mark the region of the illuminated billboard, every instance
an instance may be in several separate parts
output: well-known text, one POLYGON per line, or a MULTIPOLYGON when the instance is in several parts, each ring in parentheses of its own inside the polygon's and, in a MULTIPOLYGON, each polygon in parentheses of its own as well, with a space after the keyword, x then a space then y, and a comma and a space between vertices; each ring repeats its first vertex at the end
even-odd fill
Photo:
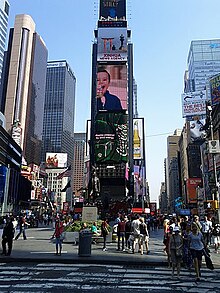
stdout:
POLYGON ((187 181, 187 197, 188 203, 192 203, 197 201, 197 187, 202 185, 202 179, 200 178, 188 178, 187 181))
POLYGON ((220 103, 220 74, 217 75, 210 79, 210 85, 211 97, 211 101, 212 105, 215 105, 220 103))
POLYGON ((49 168, 62 168, 67 167, 67 153, 46 153, 46 167, 49 168))
POLYGON ((127 61, 127 29, 125 28, 99 28, 98 33, 98 51, 97 60, 100 61, 127 61))
POLYGON ((101 19, 126 19, 126 0, 100 0, 100 4, 99 17, 101 19))
POLYGON ((127 110, 127 67, 125 64, 117 65, 102 65, 98 64, 97 71, 97 87, 96 91, 97 107, 97 111, 104 110, 109 111, 113 111, 115 112, 123 110, 127 110))
POLYGON ((206 113, 206 91, 196 91, 194 92, 190 92, 182 94, 182 117, 185 118, 191 116, 205 115, 206 113))
POLYGON ((128 115, 121 113, 110 113, 104 112, 106 113, 101 113, 97 114, 95 124, 95 160, 97 163, 108 162, 112 162, 116 163, 123 162, 127 162, 128 156, 128 115))
POLYGON ((143 140, 144 135, 143 130, 144 130, 143 123, 143 118, 139 118, 141 119, 133 119, 133 155, 134 159, 144 159, 143 151, 144 149, 144 138, 143 140))

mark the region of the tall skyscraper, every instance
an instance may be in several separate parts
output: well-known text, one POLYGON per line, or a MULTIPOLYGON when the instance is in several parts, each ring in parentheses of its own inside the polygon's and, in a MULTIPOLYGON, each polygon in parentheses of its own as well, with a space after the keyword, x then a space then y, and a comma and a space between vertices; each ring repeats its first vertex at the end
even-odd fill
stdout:
POLYGON ((43 130, 43 139, 42 156, 41 154, 42 161, 45 161, 46 155, 47 152, 56 153, 67 153, 68 165, 72 165, 74 158, 74 122, 75 104, 75 100, 76 78, 67 61, 63 60, 59 61, 52 61, 48 62, 47 67, 45 101, 44 109, 43 130))
POLYGON ((187 63, 188 63, 188 71, 187 82, 186 79, 186 74, 185 77, 185 87, 187 91, 197 91, 204 90, 207 85, 208 78, 220 72, 220 39, 214 39, 212 40, 200 40, 192 41, 190 46, 187 63))
POLYGON ((4 53, 6 44, 7 30, 8 22, 9 10, 10 4, 9 6, 9 1, 5 0, 0 0, 0 35, 1 39, 0 46, 0 80, 1 78, 3 63, 4 53))
POLYGON ((35 24, 32 18, 28 15, 16 15, 14 26, 10 31, 8 47, 4 62, 4 69, 2 77, 1 109, 4 114, 6 119, 6 130, 10 132, 13 138, 22 149, 24 157, 28 163, 40 164, 40 153, 42 140, 43 118, 44 98, 46 77, 47 55, 47 49, 42 39, 35 31, 35 24))
POLYGON ((75 133, 74 136, 74 153, 73 172, 73 190, 75 194, 75 196, 79 196, 82 191, 83 186, 84 172, 84 164, 85 152, 86 134, 84 133, 75 133))

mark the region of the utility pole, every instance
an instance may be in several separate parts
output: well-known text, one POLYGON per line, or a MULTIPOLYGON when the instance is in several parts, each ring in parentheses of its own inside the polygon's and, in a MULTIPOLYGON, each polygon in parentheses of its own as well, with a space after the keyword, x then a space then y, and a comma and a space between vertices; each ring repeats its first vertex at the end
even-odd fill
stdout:
MULTIPOLYGON (((218 187, 219 185, 217 175, 216 161, 216 157, 214 152, 212 153, 213 163, 213 170, 215 186, 213 200, 216 200, 217 202, 217 218, 218 224, 220 221, 220 214, 219 197, 218 187)), ((213 128, 212 111, 212 106, 208 105, 207 107, 209 112, 210 124, 211 136, 211 140, 214 141, 214 132, 213 128)))

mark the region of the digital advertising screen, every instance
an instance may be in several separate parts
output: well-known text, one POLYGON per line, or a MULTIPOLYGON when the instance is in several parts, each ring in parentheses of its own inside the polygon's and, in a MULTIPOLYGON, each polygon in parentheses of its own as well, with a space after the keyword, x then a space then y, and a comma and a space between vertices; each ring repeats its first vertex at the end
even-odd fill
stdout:
POLYGON ((100 0, 99 18, 102 19, 102 18, 109 19, 126 19, 126 0, 100 0))
POLYGON ((220 103, 220 74, 219 74, 214 77, 210 79, 210 83, 211 97, 211 101, 212 105, 215 105, 220 103))
POLYGON ((46 168, 62 168, 67 167, 67 153, 46 153, 46 168))
POLYGON ((100 113, 96 115, 95 128, 95 160, 97 163, 108 162, 118 163, 121 162, 127 162, 128 158, 128 115, 121 113, 100 113))
POLYGON ((127 61, 127 29, 125 28, 99 28, 98 31, 98 51, 97 60, 100 61, 127 61))
POLYGON ((97 80, 96 97, 97 111, 109 111, 118 112, 123 110, 127 110, 127 67, 125 64, 115 65, 108 65, 98 64, 97 67, 97 77, 96 75, 97 80))

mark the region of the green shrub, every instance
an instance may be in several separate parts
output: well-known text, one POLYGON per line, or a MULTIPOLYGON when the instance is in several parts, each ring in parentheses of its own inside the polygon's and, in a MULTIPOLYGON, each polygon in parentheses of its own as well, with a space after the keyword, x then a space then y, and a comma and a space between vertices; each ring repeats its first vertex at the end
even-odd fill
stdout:
MULTIPOLYGON (((64 230, 66 232, 79 232, 83 224, 83 222, 81 221, 77 221, 73 222, 70 226, 65 227, 64 230)), ((103 221, 99 220, 95 222, 97 222, 97 229, 100 230, 101 230, 101 226, 102 222, 103 221)), ((89 229, 91 229, 93 224, 93 222, 86 222, 87 225, 89 229)))

